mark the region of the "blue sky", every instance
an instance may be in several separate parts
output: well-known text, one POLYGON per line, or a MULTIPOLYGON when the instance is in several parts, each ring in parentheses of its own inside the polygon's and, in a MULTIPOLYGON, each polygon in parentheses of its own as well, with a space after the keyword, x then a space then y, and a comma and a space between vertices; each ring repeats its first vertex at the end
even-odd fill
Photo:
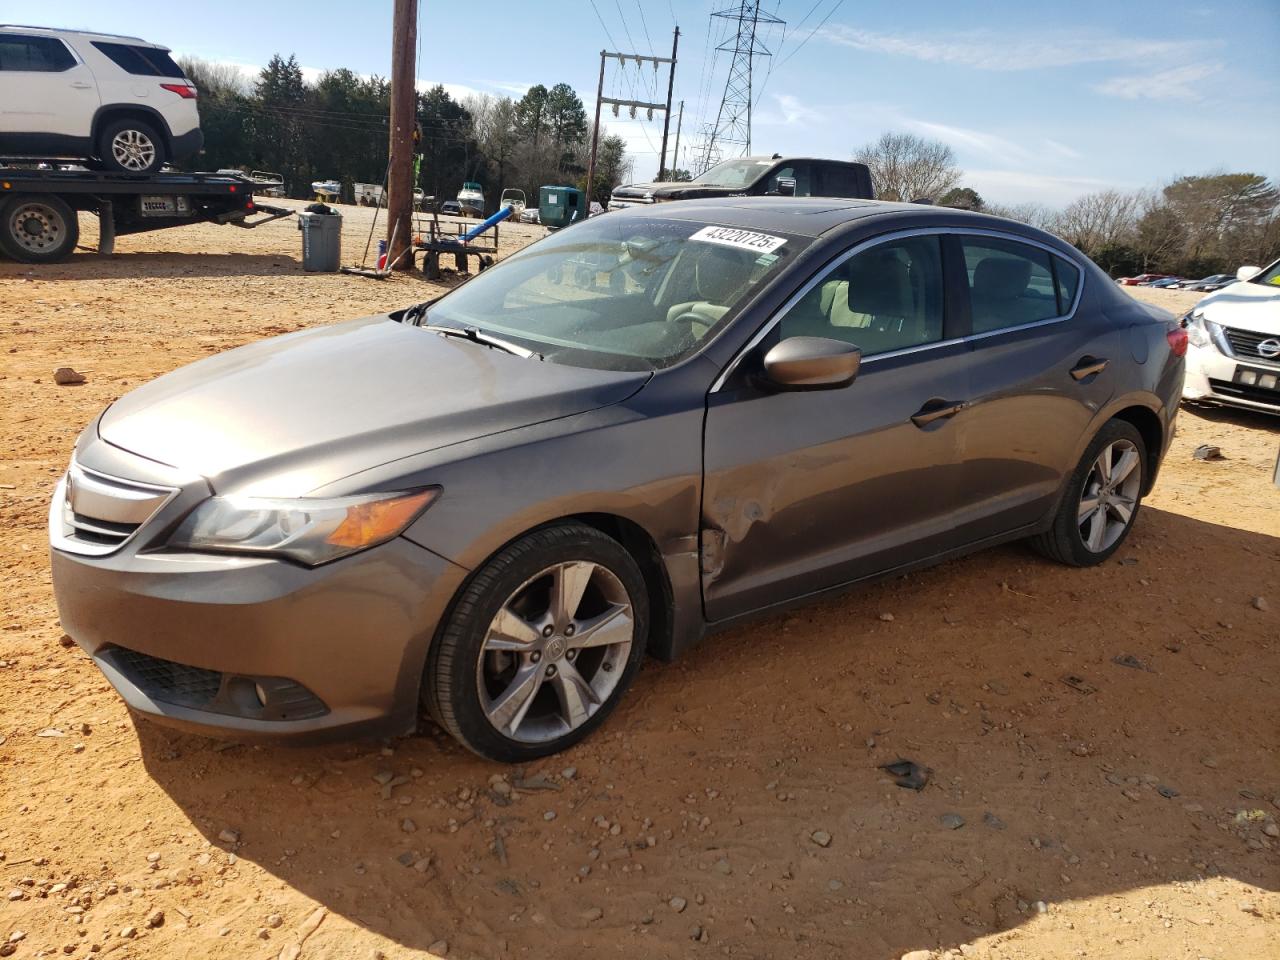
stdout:
MULTIPOLYGON (((1180 175, 1229 168, 1280 176, 1280 11, 1274 0, 1229 3, 1123 2, 873 2, 869 0, 764 0, 763 8, 790 22, 761 37, 778 56, 757 63, 753 150, 843 157, 886 129, 907 130, 949 142, 966 172, 965 181, 990 200, 1007 203, 1036 201, 1058 206, 1091 189, 1147 187, 1180 175)), ((729 55, 713 51, 725 26, 709 26, 709 12, 734 5, 732 0, 594 0, 490 0, 478 5, 421 0, 421 82, 442 82, 457 96, 472 91, 518 95, 534 83, 570 82, 592 110, 601 48, 669 55, 673 25, 682 29, 675 99, 685 101, 681 165, 705 122, 712 121, 727 74, 729 55)), ((276 52, 293 53, 309 71, 344 66, 365 74, 388 74, 392 0, 277 2, 137 0, 116 5, 94 0, 56 0, 41 7, 41 20, 49 24, 135 34, 183 53, 254 69, 276 52)), ((638 180, 656 172, 662 122, 606 116, 606 126, 628 139, 638 180)), ((605 86, 628 98, 664 100, 666 76, 631 64, 623 74, 611 66, 605 86)))

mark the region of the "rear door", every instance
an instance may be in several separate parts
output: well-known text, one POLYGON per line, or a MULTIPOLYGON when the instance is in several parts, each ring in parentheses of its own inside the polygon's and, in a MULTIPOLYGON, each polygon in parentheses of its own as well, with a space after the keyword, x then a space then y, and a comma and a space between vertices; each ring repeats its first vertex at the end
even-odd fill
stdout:
POLYGON ((997 234, 957 234, 948 241, 959 248, 972 321, 971 397, 960 435, 964 465, 963 502, 956 523, 970 542, 1007 533, 1040 520, 1051 509, 1081 439, 1095 415, 1114 393, 1115 366, 1130 357, 1118 332, 1100 311, 1079 312, 1082 271, 1067 259, 1035 243, 997 234))
POLYGON ((702 549, 704 606, 709 620, 720 620, 930 557, 958 544, 950 515, 956 506, 959 480, 958 411, 967 390, 968 346, 953 335, 945 304, 941 242, 936 234, 879 239, 853 248, 804 286, 709 394, 705 431, 702 549), (864 355, 860 374, 847 388, 813 391, 774 391, 761 383, 762 356, 780 340, 799 336, 842 339, 859 345, 864 355))
POLYGON ((74 148, 69 138, 88 139, 93 115, 100 104, 93 75, 60 38, 4 31, 0 33, 0 134, 40 135, 54 138, 46 147, 29 138, 14 142, 14 147, 0 147, 39 155, 42 150, 56 153, 74 148))

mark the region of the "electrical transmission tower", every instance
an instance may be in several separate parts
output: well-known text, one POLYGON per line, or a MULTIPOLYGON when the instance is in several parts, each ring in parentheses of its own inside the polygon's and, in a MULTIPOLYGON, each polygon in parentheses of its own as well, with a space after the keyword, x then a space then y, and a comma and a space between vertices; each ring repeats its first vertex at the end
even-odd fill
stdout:
POLYGON ((762 27, 784 24, 784 20, 761 10, 760 0, 741 0, 735 6, 713 13, 712 17, 736 23, 736 34, 715 49, 733 53, 724 93, 714 127, 708 127, 698 159, 696 173, 701 173, 728 155, 747 155, 751 147, 752 75, 754 58, 771 56, 760 35, 762 27))

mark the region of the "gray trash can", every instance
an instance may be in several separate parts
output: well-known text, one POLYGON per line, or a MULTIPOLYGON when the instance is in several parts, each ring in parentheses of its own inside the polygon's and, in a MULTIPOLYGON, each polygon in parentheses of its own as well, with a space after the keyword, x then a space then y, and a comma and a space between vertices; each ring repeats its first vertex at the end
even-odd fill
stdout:
POLYGON ((342 215, 335 213, 298 212, 298 228, 302 233, 303 259, 304 270, 312 272, 335 272, 339 270, 341 258, 341 237, 342 215))

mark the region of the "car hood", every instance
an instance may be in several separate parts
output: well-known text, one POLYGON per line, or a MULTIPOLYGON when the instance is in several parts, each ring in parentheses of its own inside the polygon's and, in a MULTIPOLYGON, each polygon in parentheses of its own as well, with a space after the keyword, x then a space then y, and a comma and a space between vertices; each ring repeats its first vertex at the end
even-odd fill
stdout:
POLYGON ((1203 298, 1194 309, 1202 312, 1206 319, 1218 324, 1260 333, 1280 335, 1280 287, 1242 281, 1233 283, 1203 298))
POLYGON ((120 398, 99 420, 98 435, 108 443, 144 457, 207 478, 216 492, 263 496, 296 497, 339 479, 396 459, 520 427, 581 413, 626 399, 647 381, 649 373, 595 370, 530 359, 399 323, 383 315, 273 338, 202 360, 166 375, 120 398))
POLYGON ((643 199, 646 194, 651 194, 654 201, 685 199, 700 199, 724 196, 742 195, 749 187, 729 187, 703 184, 686 181, 673 181, 629 184, 621 185, 613 190, 612 196, 622 200, 643 199))

